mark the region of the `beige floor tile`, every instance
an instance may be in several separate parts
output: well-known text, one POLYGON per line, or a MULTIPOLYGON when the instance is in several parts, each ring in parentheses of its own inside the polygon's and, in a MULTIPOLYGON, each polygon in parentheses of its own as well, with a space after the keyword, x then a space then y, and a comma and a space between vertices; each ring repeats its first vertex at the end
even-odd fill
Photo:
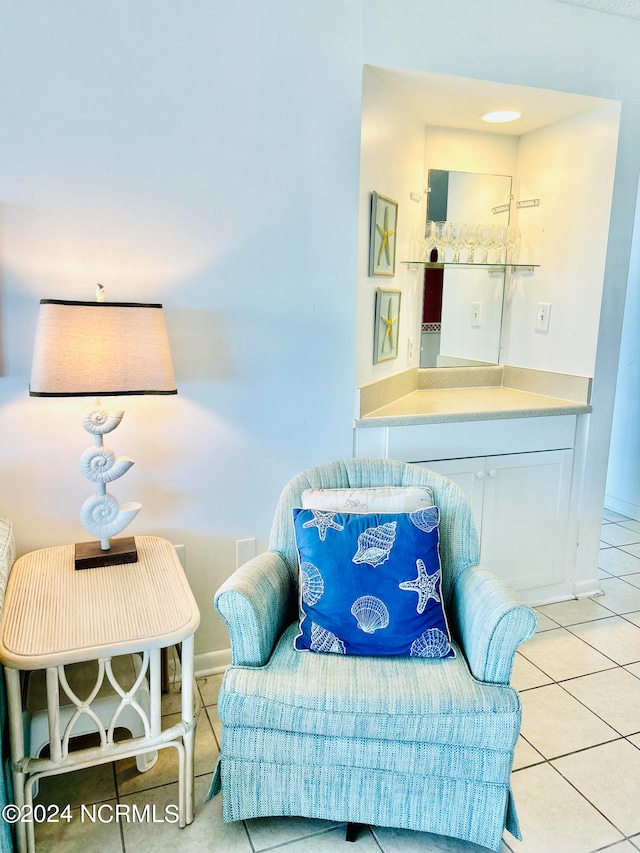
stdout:
POLYGON ((113 817, 116 801, 101 804, 100 817, 88 806, 83 810, 72 810, 70 820, 65 819, 54 822, 50 821, 36 824, 35 829, 36 849, 37 853, 52 853, 57 850, 61 853, 123 853, 119 825, 113 817))
POLYGON ((631 736, 630 736, 626 739, 632 744, 639 749, 640 749, 640 734, 636 734, 631 736))
POLYGON ((546 759, 532 746, 521 735, 517 741, 514 753, 513 769, 516 770, 542 762, 546 759))
POLYGON ((181 830, 176 823, 160 822, 168 814, 172 819, 178 802, 178 785, 174 784, 120 798, 124 805, 137 806, 140 813, 146 805, 155 806, 156 823, 129 821, 122 823, 126 852, 174 853, 253 853, 243 822, 223 823, 221 813, 222 799, 219 795, 207 803, 203 802, 210 781, 206 776, 195 779, 195 814, 193 823, 181 830), (173 807, 167 811, 168 806, 173 807))
POLYGON ((625 835, 629 836, 640 831, 640 810, 637 805, 640 800, 640 750, 625 740, 619 740, 552 761, 565 778, 579 789, 585 797, 625 835))
POLYGON ((161 712, 163 716, 179 713, 181 712, 181 699, 180 684, 176 685, 171 685, 169 692, 163 694, 161 702, 161 712))
POLYGON ((630 841, 623 841, 606 848, 606 850, 601 853, 637 853, 638 847, 634 846, 630 841))
POLYGON ((549 677, 520 654, 517 653, 514 660, 514 666, 511 679, 511 684, 516 690, 520 691, 529 689, 553 682, 549 677))
POLYGON ((538 607, 538 611, 555 621, 558 625, 567 626, 593 620, 605 618, 611 615, 611 611, 603 607, 592 598, 581 598, 538 607))
MULTIPOLYGON (((346 824, 322 833, 292 841, 284 848, 283 853, 290 851, 294 853, 317 853, 335 853, 336 849, 340 850, 345 847, 346 824)), ((365 826, 358 834, 356 841, 358 853, 361 849, 365 853, 380 853, 380 848, 374 839, 371 830, 365 826)), ((257 853, 264 848, 256 848, 257 853)))
POLYGON ((558 623, 555 622, 543 613, 542 613, 540 609, 534 608, 538 621, 536 632, 541 633, 545 631, 554 629, 558 627, 558 623))
POLYGON ((628 575, 640 572, 640 560, 639 556, 633 554, 629 550, 637 546, 628 546, 628 548, 622 549, 615 548, 601 549, 598 558, 598 564, 599 568, 614 576, 621 576, 628 575))
MULTIPOLYGON (((637 588, 640 587, 640 573, 636 573, 627 575, 621 577, 620 580, 625 581, 630 585, 637 588)), ((633 608, 636 609, 640 609, 640 608, 633 608)))
POLYGON ((197 679, 197 684, 199 688, 202 699, 203 705, 207 706, 217 704, 218 693, 225 673, 221 673, 200 678, 197 679))
POLYGON ((636 588, 635 583, 640 583, 640 574, 627 576, 623 579, 618 577, 603 578, 600 582, 604 595, 595 597, 597 603, 618 614, 640 611, 640 589, 636 588))
POLYGON ((623 736, 640 732, 640 680, 622 667, 563 682, 562 687, 623 736))
POLYGON ((607 619, 572 626, 568 628, 569 631, 620 665, 628 664, 640 661, 640 628, 617 615, 607 619))
POLYGON ((634 544, 630 544, 623 547, 619 550, 624 551, 624 552, 637 558, 640 557, 640 543, 636 543, 634 544))
POLYGON ((519 653, 550 677, 556 681, 583 675, 613 667, 612 661, 602 655, 564 628, 558 628, 535 635, 531 640, 520 646, 519 653))
MULTIPOLYGON (((437 835, 390 828, 383 828, 373 827, 373 833, 385 853, 489 853, 488 848, 457 839, 437 835)), ((507 846, 503 842, 499 853, 509 853, 507 846)), ((360 836, 356 841, 360 844, 360 836)))
MULTIPOLYGON (((116 762, 116 772, 118 791, 120 796, 175 782, 178 778, 178 754, 176 748, 166 748, 159 751, 159 756, 156 765, 145 773, 138 773, 134 759, 124 759, 116 762)), ((194 763, 196 775, 212 773, 215 768, 218 756, 218 748, 208 716, 203 708, 200 715, 196 729, 194 763)), ((163 717, 163 725, 167 727, 179 721, 179 715, 163 717)))
POLYGON ((624 619, 636 625, 640 626, 640 612, 624 614, 624 619))
POLYGON ((40 780, 38 795, 35 802, 45 805, 53 804, 63 808, 68 804, 73 808, 86 804, 101 802, 114 798, 116 793, 113 765, 112 762, 55 776, 45 777, 40 780))
MULTIPOLYGON (((342 834, 346 831, 345 826, 337 822, 299 817, 265 817, 246 820, 246 824, 252 843, 257 851, 288 843, 296 839, 305 838, 309 849, 316 850, 318 841, 328 830, 339 826, 342 834)), ((338 838, 333 832, 330 839, 333 845, 344 843, 344 834, 338 838)), ((369 831, 361 833, 362 837, 358 839, 358 844, 368 835, 369 840, 373 842, 369 831)))
POLYGON ((606 523, 602 525, 601 540, 616 547, 640 542, 640 533, 615 523, 606 523))
POLYGON ((629 520, 629 517, 625 515, 608 508, 603 509, 603 521, 609 521, 614 522, 625 521, 629 520))
POLYGON ((559 686, 555 684, 534 689, 521 694, 523 712, 521 731, 524 738, 547 759, 603 743, 619 736, 617 732, 605 723, 559 686))
POLYGON ((512 775, 512 784, 523 836, 522 843, 508 836, 508 844, 515 853, 588 853, 623 839, 623 835, 588 802, 550 765, 544 764, 516 771, 512 775))
POLYGON ((640 679, 640 663, 636 663, 625 666, 624 669, 629 672, 636 677, 640 679))

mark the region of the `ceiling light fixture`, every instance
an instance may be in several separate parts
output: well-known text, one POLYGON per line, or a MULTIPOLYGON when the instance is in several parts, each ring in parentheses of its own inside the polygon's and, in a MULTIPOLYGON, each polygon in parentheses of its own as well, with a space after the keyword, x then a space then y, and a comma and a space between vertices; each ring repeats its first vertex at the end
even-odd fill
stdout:
POLYGON ((498 111, 489 112, 481 116, 482 120, 492 123, 501 123, 513 121, 518 119, 521 117, 521 113, 513 110, 504 110, 498 111))

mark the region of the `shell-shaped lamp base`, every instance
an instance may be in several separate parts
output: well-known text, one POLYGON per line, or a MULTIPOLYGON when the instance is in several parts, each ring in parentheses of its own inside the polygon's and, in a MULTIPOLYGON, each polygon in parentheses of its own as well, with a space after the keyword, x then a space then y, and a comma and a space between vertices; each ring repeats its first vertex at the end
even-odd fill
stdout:
POLYGON ((139 561, 134 537, 124 537, 117 539, 111 539, 109 550, 102 550, 100 541, 76 543, 75 548, 75 569, 79 570, 132 563, 139 561))

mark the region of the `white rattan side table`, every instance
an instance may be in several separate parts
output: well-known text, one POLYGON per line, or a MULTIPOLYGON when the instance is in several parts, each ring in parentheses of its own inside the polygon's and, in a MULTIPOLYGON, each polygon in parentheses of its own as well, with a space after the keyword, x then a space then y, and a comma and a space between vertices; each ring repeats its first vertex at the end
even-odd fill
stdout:
MULTIPOLYGON (((193 636, 201 616, 172 543, 158 537, 136 536, 139 562, 79 571, 74 569, 74 545, 58 546, 29 553, 15 562, 7 585, 0 640, 0 661, 5 665, 15 804, 28 815, 33 798, 33 786, 40 778, 143 754, 170 746, 176 748, 179 758, 179 826, 193 822, 193 759, 195 723, 194 700, 193 636), (46 670, 50 758, 30 758, 25 755, 20 671, 46 670), (161 649, 182 642, 181 721, 168 728, 161 729, 161 649), (97 684, 86 699, 77 699, 66 679, 65 666, 89 660, 98 660, 97 684), (134 684, 123 688, 116 679, 110 661, 116 656, 140 653, 143 662, 134 684), (121 698, 107 727, 91 711, 91 703, 106 680, 121 698), (75 723, 88 713, 100 735, 100 746, 73 750, 68 747, 75 723), (117 742, 113 739, 119 716, 125 707, 140 714, 145 735, 117 742), (60 691, 77 707, 63 731, 60 721, 60 691), (136 700, 136 692, 144 679, 148 678, 150 699, 148 716, 136 700)), ((34 823, 19 820, 16 825, 19 852, 35 850, 34 823)))

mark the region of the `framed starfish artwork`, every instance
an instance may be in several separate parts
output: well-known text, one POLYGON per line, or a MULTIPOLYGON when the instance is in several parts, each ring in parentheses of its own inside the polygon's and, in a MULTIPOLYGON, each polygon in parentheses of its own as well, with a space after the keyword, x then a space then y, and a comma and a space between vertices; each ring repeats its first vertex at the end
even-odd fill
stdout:
POLYGON ((386 360, 396 358, 398 354, 398 338, 401 292, 397 290, 389 290, 378 288, 376 292, 374 338, 374 364, 386 360))
POLYGON ((386 276, 393 276, 395 272, 396 240, 398 207, 398 203, 373 191, 371 201, 370 255, 369 260, 369 276, 381 275, 386 276))

